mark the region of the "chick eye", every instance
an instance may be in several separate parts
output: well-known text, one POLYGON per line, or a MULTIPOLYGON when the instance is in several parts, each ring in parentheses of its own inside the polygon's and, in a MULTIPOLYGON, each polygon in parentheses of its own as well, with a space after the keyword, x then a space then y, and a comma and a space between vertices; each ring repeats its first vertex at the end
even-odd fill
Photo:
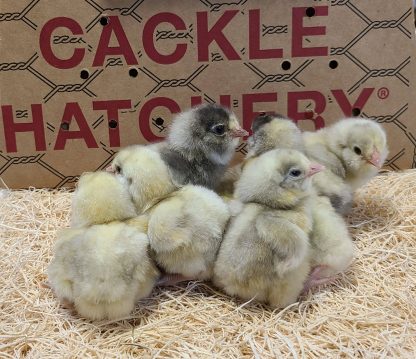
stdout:
POLYGON ((362 153, 361 149, 359 147, 355 146, 354 147, 353 149, 354 151, 357 155, 361 155, 362 153))
POLYGON ((297 169, 294 169, 290 171, 289 174, 293 177, 298 177, 300 176, 302 172, 301 171, 297 169))
POLYGON ((211 128, 211 130, 215 135, 220 136, 224 135, 225 131, 225 126, 223 124, 219 124, 214 126, 211 128))
POLYGON ((116 173, 121 174, 122 172, 122 170, 120 166, 116 165, 115 168, 116 173))

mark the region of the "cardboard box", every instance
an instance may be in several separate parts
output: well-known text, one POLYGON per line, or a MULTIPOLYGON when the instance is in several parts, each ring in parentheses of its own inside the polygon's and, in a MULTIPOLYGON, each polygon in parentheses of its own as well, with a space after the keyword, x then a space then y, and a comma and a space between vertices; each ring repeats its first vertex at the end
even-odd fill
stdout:
MULTIPOLYGON (((320 128, 344 116, 359 115, 373 118, 384 126, 388 132, 391 154, 386 167, 397 169, 415 167, 416 129, 415 114, 415 32, 411 0, 359 0, 305 1, 239 0, 233 1, 197 0, 78 0, 66 1, 15 0, 2 2, 0 11, 1 61, 0 177, 11 188, 34 187, 58 187, 72 185, 81 172, 105 168, 120 147, 163 139, 174 113, 200 102, 219 102, 231 106, 247 130, 256 111, 273 110, 294 118, 305 129, 320 128)), ((245 142, 237 148, 237 159, 245 154, 245 142)))

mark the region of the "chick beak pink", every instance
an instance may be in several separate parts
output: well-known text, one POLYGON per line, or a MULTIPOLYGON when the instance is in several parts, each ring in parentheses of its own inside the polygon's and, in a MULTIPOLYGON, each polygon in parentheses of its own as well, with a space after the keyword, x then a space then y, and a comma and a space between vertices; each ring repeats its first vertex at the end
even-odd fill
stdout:
POLYGON ((230 133, 231 137, 244 137, 249 135, 248 131, 240 127, 232 129, 231 128, 230 133))
POLYGON ((106 170, 106 171, 111 173, 115 173, 115 168, 111 165, 107 167, 106 170))
POLYGON ((382 164, 381 161, 381 157, 380 153, 376 150, 375 150, 372 155, 368 162, 378 168, 381 168, 382 164))
POLYGON ((309 170, 307 173, 307 177, 313 176, 313 175, 322 171, 325 170, 325 166, 322 165, 317 163, 314 163, 310 165, 309 170))

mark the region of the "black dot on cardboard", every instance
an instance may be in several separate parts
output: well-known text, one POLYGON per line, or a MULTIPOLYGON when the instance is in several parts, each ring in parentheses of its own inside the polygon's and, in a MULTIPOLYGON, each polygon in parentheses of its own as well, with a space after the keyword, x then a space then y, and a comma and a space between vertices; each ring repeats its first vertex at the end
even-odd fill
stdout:
POLYGON ((138 76, 138 70, 136 68, 132 68, 130 69, 129 70, 129 76, 134 78, 138 76))
POLYGON ((160 117, 157 117, 155 121, 156 125, 161 126, 164 124, 164 119, 160 117))
POLYGON ((361 109, 359 108, 353 108, 352 111, 352 116, 356 117, 360 115, 361 113, 361 109))
POLYGON ((81 79, 87 79, 89 76, 89 71, 84 69, 85 70, 81 70, 80 75, 81 79))
POLYGON ((306 14, 308 17, 312 17, 314 16, 316 12, 314 8, 312 7, 308 7, 306 10, 306 14))
POLYGON ((118 122, 116 120, 112 119, 111 119, 108 124, 110 128, 116 128, 118 126, 118 122))
POLYGON ((104 26, 109 24, 109 18, 105 16, 104 16, 100 18, 100 23, 103 27, 104 26))
POLYGON ((69 130, 69 123, 63 122, 65 123, 61 123, 60 128, 61 126, 61 129, 65 131, 69 130))
POLYGON ((329 63, 329 67, 332 69, 336 69, 338 66, 338 61, 334 60, 331 60, 329 63))
POLYGON ((290 69, 291 68, 291 64, 290 61, 286 60, 284 61, 283 61, 281 65, 282 69, 286 71, 290 69))

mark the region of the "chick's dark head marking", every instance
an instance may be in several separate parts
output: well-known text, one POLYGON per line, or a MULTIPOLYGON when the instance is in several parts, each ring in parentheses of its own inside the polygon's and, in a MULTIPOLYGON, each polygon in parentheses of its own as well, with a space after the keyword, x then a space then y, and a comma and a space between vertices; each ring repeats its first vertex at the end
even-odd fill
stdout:
POLYGON ((172 147, 186 153, 196 153, 201 152, 210 159, 221 162, 224 155, 228 163, 228 154, 232 155, 238 143, 238 138, 247 136, 248 132, 241 127, 235 115, 228 109, 220 105, 214 104, 205 104, 191 109, 178 115, 172 123, 168 139, 168 141, 172 147))
POLYGON ((256 132, 265 125, 269 123, 275 119, 276 120, 282 119, 287 120, 289 119, 285 116, 278 113, 268 113, 262 112, 262 113, 254 118, 252 122, 251 128, 254 134, 256 132))
POLYGON ((304 146, 301 131, 291 119, 279 114, 274 113, 270 114, 263 114, 255 118, 252 123, 252 127, 253 135, 248 139, 249 148, 247 158, 260 155, 263 153, 276 148, 280 148, 295 149, 300 151, 304 151, 304 146))
POLYGON ((295 205, 302 199, 310 194, 311 186, 311 177, 325 168, 322 165, 311 162, 305 155, 298 151, 287 149, 274 149, 247 161, 240 179, 237 184, 235 194, 237 198, 244 202, 255 202, 277 208, 288 208, 295 205))

